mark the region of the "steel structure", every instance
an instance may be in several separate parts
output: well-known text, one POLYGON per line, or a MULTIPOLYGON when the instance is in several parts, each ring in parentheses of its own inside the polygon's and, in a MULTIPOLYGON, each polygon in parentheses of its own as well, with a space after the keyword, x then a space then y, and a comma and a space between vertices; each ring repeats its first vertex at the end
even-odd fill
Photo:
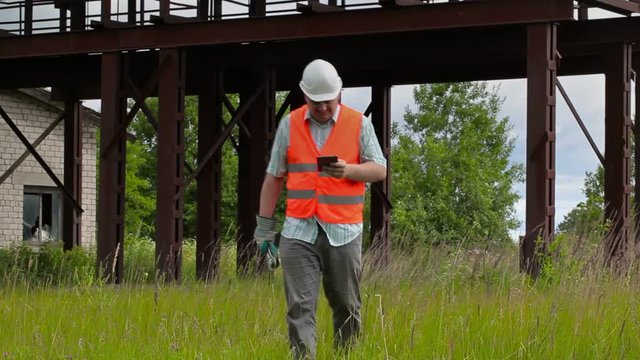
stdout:
MULTIPOLYGON (((303 65, 319 56, 333 62, 340 71, 346 86, 370 86, 372 90, 370 113, 385 155, 390 157, 390 86, 400 84, 526 78, 528 82, 527 120, 526 233, 521 249, 521 268, 535 276, 538 271, 537 253, 552 239, 555 210, 555 119, 557 75, 606 74, 605 156, 607 217, 614 222, 614 238, 625 239, 629 236, 630 153, 630 85, 636 43, 640 37, 640 18, 629 16, 604 20, 588 20, 586 9, 592 5, 628 16, 640 11, 640 0, 377 0, 304 1, 278 0, 132 0, 113 2, 109 0, 5 0, 0 2, 0 88, 51 87, 55 97, 67 102, 66 148, 64 190, 69 204, 65 211, 65 236, 71 237, 69 246, 79 244, 81 158, 79 152, 77 100, 102 99, 98 236, 98 261, 102 274, 115 282, 121 282, 124 226, 125 144, 127 125, 139 110, 144 112, 158 131, 158 178, 157 201, 157 267, 166 280, 180 280, 184 188, 190 181, 197 181, 197 275, 203 279, 215 278, 219 264, 220 232, 221 146, 235 125, 242 125, 239 142, 238 266, 244 273, 254 250, 250 244, 260 188, 276 123, 287 107, 302 104, 296 87, 303 65), (184 95, 199 95, 198 168, 184 173, 184 95), (223 107, 229 108, 225 93, 240 93, 240 104, 229 124, 222 123, 223 107), (159 96, 159 117, 155 119, 143 100, 150 96, 159 96), (275 91, 292 91, 281 108, 275 108, 275 91), (136 105, 127 112, 126 99, 133 98, 136 105)), ((372 231, 380 265, 389 261, 390 183, 388 179, 373 186, 372 231)), ((609 244, 610 255, 617 256, 624 250, 621 241, 609 244)))

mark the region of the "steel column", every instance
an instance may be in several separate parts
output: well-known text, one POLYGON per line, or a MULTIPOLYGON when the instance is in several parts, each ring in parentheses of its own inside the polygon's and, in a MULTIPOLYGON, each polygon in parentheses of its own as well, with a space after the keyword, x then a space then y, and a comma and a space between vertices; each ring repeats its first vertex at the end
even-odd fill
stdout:
MULTIPOLYGON (((257 74, 255 83, 258 86, 267 79, 267 85, 262 87, 261 92, 251 104, 249 109, 242 119, 249 129, 251 137, 244 132, 240 131, 238 187, 238 221, 239 229, 237 237, 237 272, 242 275, 248 275, 250 268, 250 260, 257 253, 253 241, 253 233, 256 225, 255 216, 258 212, 261 187, 265 174, 266 166, 269 159, 269 152, 275 131, 275 74, 271 68, 257 74)), ((240 93, 240 103, 247 102, 252 92, 240 93)))
MULTIPOLYGON (((390 86, 384 85, 374 85, 372 88, 372 110, 371 119, 375 129, 377 138, 381 146, 383 154, 387 160, 387 174, 385 180, 371 184, 373 186, 378 186, 383 194, 388 198, 390 195, 390 174, 391 134, 391 90, 390 86)), ((391 246, 390 239, 390 224, 391 210, 386 204, 383 198, 372 191, 371 198, 371 246, 373 251, 375 251, 375 261, 377 266, 385 266, 389 263, 391 246)))
MULTIPOLYGON (((304 95, 300 89, 297 85, 294 89, 290 90, 289 96, 290 98, 290 111, 292 111, 306 104, 305 103, 304 95)), ((302 74, 302 72, 301 71, 300 74, 300 78, 302 74)))
POLYGON ((24 5, 24 26, 23 33, 26 35, 31 35, 33 31, 33 0, 25 0, 24 5))
MULTIPOLYGON (((136 24, 136 0, 128 0, 127 11, 127 22, 130 24, 136 24)), ((140 1, 144 3, 144 0, 140 1)))
POLYGON ((210 0, 198 0, 197 5, 197 15, 196 17, 200 20, 208 20, 209 12, 209 6, 210 0))
POLYGON ((170 13, 171 6, 170 4, 170 0, 159 0, 160 6, 160 17, 166 20, 167 19, 168 19, 171 14, 170 13))
MULTIPOLYGON (((78 204, 82 204, 82 130, 83 126, 82 115, 82 103, 79 101, 65 101, 65 108, 64 137, 64 182, 65 186, 71 193, 78 204)), ((64 249, 68 250, 81 245, 82 227, 81 229, 82 222, 81 213, 78 212, 71 201, 65 200, 63 207, 63 235, 64 249)))
POLYGON ((100 133, 100 147, 105 148, 113 137, 118 136, 116 143, 100 160, 99 185, 97 251, 98 274, 113 283, 121 283, 123 279, 124 227, 125 203, 124 205, 126 161, 126 134, 118 131, 123 124, 126 111, 126 99, 123 95, 123 80, 122 76, 123 58, 122 53, 104 53, 102 57, 101 110, 100 133))
POLYGON ((264 0, 249 0, 249 16, 252 17, 261 17, 266 16, 266 1, 264 0))
POLYGON ((157 182, 156 249, 157 272, 161 279, 167 281, 179 281, 181 277, 181 250, 183 234, 183 193, 176 197, 184 179, 184 123, 185 55, 181 49, 160 49, 160 65, 166 61, 168 64, 159 76, 158 92, 159 96, 158 137, 157 155, 158 159, 157 182))
POLYGON ((58 30, 61 34, 62 33, 67 31, 67 9, 63 7, 64 8, 59 8, 58 30))
POLYGON ((634 134, 634 147, 635 155, 634 159, 635 163, 634 171, 635 181, 634 204, 635 213, 634 217, 635 225, 635 240, 636 244, 640 244, 640 166, 640 140, 638 134, 640 133, 639 128, 638 121, 640 118, 640 74, 640 57, 636 56, 633 56, 632 62, 635 73, 635 120, 633 132, 634 134))
MULTIPOLYGON (((196 247, 196 272, 198 279, 206 281, 216 279, 219 275, 220 254, 222 231, 221 227, 222 197, 222 147, 220 147, 197 175, 197 224, 196 247)), ((202 162, 213 145, 215 140, 221 136, 223 120, 222 116, 223 110, 222 98, 224 97, 223 81, 221 72, 213 72, 209 79, 204 79, 199 95, 198 136, 198 162, 202 162)))
POLYGON ((101 20, 102 24, 106 24, 106 23, 110 22, 111 16, 111 0, 101 0, 101 20))
POLYGON ((71 1, 69 7, 70 7, 71 19, 70 26, 71 30, 85 30, 86 12, 86 5, 85 0, 74 0, 76 1, 71 1))
POLYGON ((629 199, 631 191, 630 178, 630 159, 631 155, 629 130, 631 129, 630 107, 631 97, 631 71, 632 49, 631 44, 613 44, 605 59, 606 78, 605 85, 605 176, 604 183, 605 219, 610 222, 611 226, 606 242, 606 262, 614 264, 620 261, 625 252, 629 233, 630 209, 629 199))
POLYGON ((556 24, 546 24, 528 25, 527 48, 527 157, 526 184, 526 233, 521 245, 520 269, 535 277, 539 275, 540 270, 539 255, 545 252, 547 247, 553 236, 555 208, 555 116, 556 100, 555 95, 556 73, 556 24))

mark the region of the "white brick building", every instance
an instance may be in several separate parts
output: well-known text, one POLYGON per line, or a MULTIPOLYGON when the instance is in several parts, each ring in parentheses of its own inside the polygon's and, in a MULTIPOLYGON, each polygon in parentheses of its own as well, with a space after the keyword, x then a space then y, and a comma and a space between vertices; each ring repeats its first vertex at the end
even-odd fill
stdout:
MULTIPOLYGON (((0 246, 8 246, 25 242, 30 244, 51 237, 59 240, 62 235, 62 214, 63 194, 31 154, 0 185, 0 246)), ((22 90, 0 90, 0 105, 32 144, 63 112, 64 107, 62 103, 49 100, 50 96, 48 92, 38 89, 24 89, 22 90)), ((81 205, 84 211, 82 215, 82 246, 91 246, 95 244, 96 234, 96 205, 97 201, 96 182, 96 136, 99 116, 90 109, 83 108, 82 151, 82 198, 81 205)), ((60 180, 64 182, 64 120, 53 129, 53 131, 35 148, 41 156, 60 180)), ((4 120, 0 118, 0 179, 24 152, 26 148, 4 120)))

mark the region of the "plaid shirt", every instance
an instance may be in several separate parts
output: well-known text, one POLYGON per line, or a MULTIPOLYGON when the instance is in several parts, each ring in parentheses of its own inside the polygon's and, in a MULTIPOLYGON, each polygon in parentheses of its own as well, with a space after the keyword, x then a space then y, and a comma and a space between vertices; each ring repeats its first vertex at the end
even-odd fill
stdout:
MULTIPOLYGON (((315 217, 301 219, 286 216, 284 223, 282 233, 284 237, 296 239, 310 243, 314 243, 318 230, 317 223, 321 226, 326 233, 330 244, 334 246, 341 246, 350 242, 362 233, 363 229, 362 223, 352 224, 337 224, 325 222, 315 217)), ((288 115, 279 124, 272 149, 270 160, 266 172, 276 177, 285 177, 287 173, 287 150, 289 145, 290 127, 290 119, 288 115)), ((367 117, 363 116, 360 138, 360 155, 361 163, 371 161, 386 167, 386 161, 376 137, 372 123, 367 117)), ((320 123, 311 118, 309 112, 305 113, 305 118, 309 123, 310 132, 317 147, 321 149, 329 136, 339 114, 341 106, 338 106, 333 118, 326 123, 320 123)))

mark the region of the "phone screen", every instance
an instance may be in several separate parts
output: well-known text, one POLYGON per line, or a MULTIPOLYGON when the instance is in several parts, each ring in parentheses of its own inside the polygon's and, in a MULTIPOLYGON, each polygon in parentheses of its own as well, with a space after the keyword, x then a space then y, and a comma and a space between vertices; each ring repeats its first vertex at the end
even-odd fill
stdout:
POLYGON ((338 162, 338 157, 334 155, 332 156, 321 156, 317 157, 317 172, 321 172, 323 167, 326 166, 330 165, 332 163, 338 162))

